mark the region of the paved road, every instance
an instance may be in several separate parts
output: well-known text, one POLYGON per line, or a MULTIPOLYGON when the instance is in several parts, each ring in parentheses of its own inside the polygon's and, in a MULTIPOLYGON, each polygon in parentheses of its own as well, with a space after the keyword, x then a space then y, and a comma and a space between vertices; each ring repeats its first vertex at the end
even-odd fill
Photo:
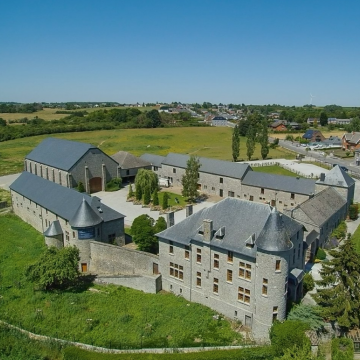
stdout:
POLYGON ((16 173, 18 174, 13 174, 0 177, 0 188, 2 188, 6 190, 9 190, 9 186, 20 176, 20 173, 16 173))

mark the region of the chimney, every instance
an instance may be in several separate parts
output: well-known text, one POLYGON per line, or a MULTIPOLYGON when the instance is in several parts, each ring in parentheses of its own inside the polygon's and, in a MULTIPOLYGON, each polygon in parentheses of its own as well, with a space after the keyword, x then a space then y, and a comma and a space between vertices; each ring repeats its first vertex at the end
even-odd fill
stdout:
POLYGON ((175 224, 174 217, 174 212, 172 211, 173 212, 168 212, 167 215, 167 228, 168 228, 174 225, 175 224))
POLYGON ((187 206, 186 204, 186 217, 188 217, 192 215, 193 213, 193 206, 192 204, 188 204, 187 206))
POLYGON ((213 235, 213 221, 208 219, 204 219, 203 222, 203 237, 204 241, 209 242, 210 242, 211 239, 213 235))
POLYGON ((320 176, 320 181, 323 181, 321 182, 325 181, 325 173, 321 173, 320 176))

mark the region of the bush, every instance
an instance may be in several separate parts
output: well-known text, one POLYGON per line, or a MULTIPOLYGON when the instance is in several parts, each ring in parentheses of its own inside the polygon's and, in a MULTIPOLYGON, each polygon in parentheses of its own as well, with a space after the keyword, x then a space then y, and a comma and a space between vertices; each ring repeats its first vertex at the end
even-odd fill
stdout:
POLYGON ((309 326, 302 321, 294 320, 287 320, 282 323, 278 322, 274 323, 270 331, 270 336, 271 344, 275 353, 275 355, 279 356, 284 354, 285 350, 297 346, 298 348, 309 347, 311 346, 310 341, 305 335, 305 331, 309 330, 309 326))
POLYGON ((356 220, 358 217, 358 204, 351 204, 349 208, 349 218, 352 220, 356 220))
POLYGON ((310 273, 306 273, 303 279, 303 289, 304 295, 308 292, 313 290, 315 286, 315 282, 312 275, 310 273))
POLYGON ((133 191, 132 184, 129 185, 128 199, 134 197, 134 192, 133 191))
POLYGON ((318 250, 317 250, 315 259, 320 260, 325 260, 326 258, 326 253, 322 248, 318 248, 318 250))
POLYGON ((341 221, 337 228, 332 232, 331 237, 336 237, 337 239, 341 239, 345 238, 346 234, 347 228, 345 221, 341 221))
POLYGON ((292 141, 294 141, 294 139, 293 135, 288 134, 287 136, 286 134, 285 140, 292 141))
POLYGON ((158 206, 159 204, 158 192, 156 188, 153 194, 153 201, 152 199, 153 206, 158 206))
POLYGON ((79 180, 77 188, 75 188, 76 190, 82 193, 85 192, 85 188, 83 183, 80 181, 79 180))
POLYGON ((354 348, 352 340, 347 338, 336 338, 332 340, 331 344, 332 360, 350 360, 354 359, 354 348))
POLYGON ((168 195, 166 191, 163 196, 162 203, 162 209, 165 210, 168 208, 168 195))
POLYGON ((120 178, 114 178, 111 180, 106 184, 105 191, 116 191, 120 189, 122 185, 122 179, 120 178))
POLYGON ((147 205, 149 204, 151 199, 150 190, 148 186, 146 188, 145 186, 144 197, 144 204, 147 205))

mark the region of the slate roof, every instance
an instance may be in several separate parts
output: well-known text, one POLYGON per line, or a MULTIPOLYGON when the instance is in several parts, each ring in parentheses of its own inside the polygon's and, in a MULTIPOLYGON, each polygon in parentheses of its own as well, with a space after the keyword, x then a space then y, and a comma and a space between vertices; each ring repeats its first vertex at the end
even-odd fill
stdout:
POLYGON ((112 160, 113 159, 118 163, 122 170, 123 169, 130 169, 149 166, 151 165, 149 162, 142 159, 131 154, 131 153, 124 151, 120 151, 111 156, 112 160))
POLYGON ((340 187, 348 187, 352 186, 355 182, 355 180, 348 175, 339 165, 335 165, 325 176, 325 180, 321 182, 320 178, 316 183, 340 187))
POLYGON ((310 129, 305 132, 305 133, 302 137, 302 138, 307 139, 311 139, 314 135, 318 135, 322 136, 322 133, 318 130, 314 130, 310 129))
POLYGON ((99 216, 99 212, 98 210, 94 210, 88 202, 87 202, 84 197, 83 199, 77 210, 74 215, 69 221, 69 223, 72 227, 77 228, 83 228, 95 226, 101 223, 104 220, 99 216))
MULTIPOLYGON (((200 172, 208 173, 217 175, 239 179, 242 179, 247 172, 252 169, 248 164, 238 163, 201 157, 199 159, 201 165, 200 172)), ((181 154, 173 153, 169 153, 161 164, 177 167, 187 169, 187 162, 191 156, 181 154)))
POLYGON ((360 132, 355 132, 351 133, 345 133, 343 136, 347 142, 351 143, 356 144, 360 141, 360 132))
POLYGON ((162 163, 165 158, 164 156, 157 155, 146 153, 142 155, 141 154, 140 158, 145 161, 149 163, 154 166, 161 167, 162 165, 162 163))
POLYGON ((75 163, 79 161, 86 153, 89 149, 97 149, 97 147, 93 145, 85 143, 72 141, 50 137, 45 139, 24 158, 46 165, 50 166, 67 171, 71 169, 75 163))
POLYGON ((28 172, 24 172, 10 185, 10 189, 38 204, 64 219, 69 221, 73 218, 82 202, 83 198, 100 217, 105 222, 110 221, 126 217, 124 215, 112 209, 101 203, 100 199, 96 197, 92 197, 84 193, 80 193, 75 190, 71 189, 65 187, 44 179, 28 172))
POLYGON ((290 250, 294 246, 290 240, 290 236, 286 224, 286 220, 283 215, 278 212, 274 206, 271 211, 263 228, 259 236, 255 242, 258 248, 268 251, 286 251, 290 250))
POLYGON ((263 188, 299 194, 310 195, 315 193, 315 185, 316 181, 311 179, 297 178, 289 176, 270 174, 252 171, 248 171, 242 182, 243 185, 253 186, 263 188))
POLYGON ((53 221, 43 234, 48 237, 56 236, 64 233, 63 232, 63 231, 60 224, 59 220, 54 220, 56 221, 53 221))
MULTIPOLYGON (((199 232, 203 224, 203 220, 208 219, 213 220, 213 236, 210 241, 210 245, 216 247, 236 252, 252 258, 256 257, 257 246, 251 247, 246 247, 246 242, 255 235, 255 244, 257 238, 264 228, 267 221, 272 213, 272 209, 269 205, 242 200, 228 197, 212 206, 201 210, 162 232, 157 234, 158 237, 170 240, 181 244, 188 245, 193 242, 204 242, 203 237, 199 232), (222 239, 217 238, 216 234, 222 231, 222 239)), ((284 223, 284 229, 290 237, 304 226, 284 215, 281 216, 284 223)), ((276 237, 269 234, 269 241, 276 249, 276 237)))
POLYGON ((313 197, 307 200, 293 209, 292 216, 295 220, 299 219, 304 219, 304 214, 308 219, 308 221, 320 227, 347 203, 346 199, 341 196, 334 188, 330 187, 320 192, 313 197))

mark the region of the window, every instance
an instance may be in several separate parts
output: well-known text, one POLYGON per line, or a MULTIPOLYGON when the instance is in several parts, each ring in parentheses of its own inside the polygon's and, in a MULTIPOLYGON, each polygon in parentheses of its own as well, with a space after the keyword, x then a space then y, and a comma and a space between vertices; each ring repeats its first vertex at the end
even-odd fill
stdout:
POLYGON ((249 200, 251 201, 255 200, 254 199, 253 195, 250 195, 249 200))
POLYGON ((219 254, 214 254, 214 269, 219 269, 219 254))
POLYGON ((276 200, 271 200, 271 206, 274 207, 276 206, 276 200))
POLYGON ((239 287, 238 290, 238 301, 249 304, 250 302, 250 290, 242 287, 239 287))
POLYGON ((130 170, 126 170, 126 175, 130 175, 130 170))
POLYGON ((223 183, 223 179, 224 178, 220 177, 220 183, 223 183))
POLYGON ((75 231, 73 231, 72 234, 73 234, 73 238, 77 237, 76 236, 75 231))
POLYGON ((201 272, 197 272, 196 285, 197 287, 201 287, 201 272))
POLYGON ((301 248, 301 244, 299 244, 298 247, 298 258, 300 258, 301 248))
POLYGON ((115 240, 116 236, 115 234, 109 234, 108 237, 108 242, 111 244, 115 244, 115 240))
POLYGON ((175 173, 176 173, 176 167, 175 169, 174 167, 172 172, 175 173))
POLYGON ((281 271, 281 260, 276 260, 275 270, 277 271, 281 271))
POLYGON ((153 171, 158 171, 158 167, 157 166, 153 166, 153 171))
POLYGON ((295 263, 296 249, 293 249, 293 263, 295 263))
POLYGON ((232 263, 233 263, 233 252, 232 251, 228 251, 227 262, 232 263))
POLYGON ((292 192, 290 197, 292 201, 293 200, 295 199, 295 194, 293 193, 292 192))
POLYGON ((263 278, 262 294, 262 295, 267 296, 268 294, 268 279, 263 278))
POLYGON ((207 185, 203 185, 203 189, 207 189, 207 185))
POLYGON ((212 187, 212 191, 215 191, 215 187, 212 187))
POLYGON ((245 264, 244 262, 240 262, 239 265, 239 277, 247 280, 251 280, 251 264, 245 264))
POLYGON ((185 246, 185 259, 189 259, 190 257, 190 250, 189 252, 190 248, 189 246, 185 246))
POLYGON ((277 320, 278 312, 278 306, 274 306, 273 309, 273 316, 272 320, 273 322, 277 320))
POLYGON ((288 286, 288 277, 286 277, 285 282, 285 296, 287 294, 288 286))
POLYGON ((234 197, 235 195, 236 194, 232 191, 228 191, 228 196, 230 197, 234 197))
POLYGON ((69 241, 69 232, 67 231, 66 230, 65 235, 66 241, 69 241))
POLYGON ((227 273, 227 282, 233 283, 232 282, 232 270, 229 270, 228 268, 227 273))
POLYGON ((198 248, 197 251, 197 263, 201 263, 201 249, 198 248))
POLYGON ((173 247, 173 242, 171 241, 169 241, 169 252, 170 254, 174 254, 173 247))
POLYGON ((218 294, 218 279, 216 278, 214 278, 213 283, 213 292, 216 294, 218 294))
POLYGON ((62 185, 62 182, 61 173, 59 170, 59 184, 62 185))
POLYGON ((261 194, 264 194, 264 188, 261 188, 261 194))
POLYGON ((173 277, 174 277, 180 280, 183 280, 183 266, 170 262, 170 276, 173 277))

